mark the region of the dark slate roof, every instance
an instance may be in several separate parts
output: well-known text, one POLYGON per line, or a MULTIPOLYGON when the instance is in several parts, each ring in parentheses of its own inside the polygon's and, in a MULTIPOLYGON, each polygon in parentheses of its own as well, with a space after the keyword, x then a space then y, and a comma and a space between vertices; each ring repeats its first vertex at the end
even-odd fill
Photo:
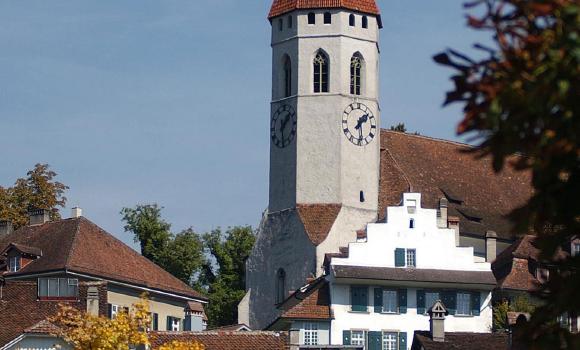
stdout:
POLYGON ((152 348, 157 348, 162 345, 173 341, 198 342, 204 345, 204 350, 230 350, 234 349, 239 350, 288 350, 288 333, 255 331, 230 332, 226 331, 207 331, 205 332, 153 332, 151 335, 151 344, 152 348))
POLYGON ((430 269, 419 269, 401 268, 379 267, 353 266, 331 265, 331 273, 337 278, 374 280, 397 281, 421 282, 444 283, 457 283, 474 284, 490 286, 495 286, 496 281, 491 271, 465 271, 430 269))
POLYGON ((374 15, 379 15, 380 12, 375 0, 274 0, 268 18, 272 18, 292 11, 298 9, 329 8, 344 8, 374 15))
POLYGON ((472 350, 505 350, 509 349, 509 339, 507 333, 465 333, 461 332, 453 333, 445 333, 445 342, 436 342, 431 339, 430 331, 416 331, 413 339, 412 350, 418 350, 423 348, 425 350, 463 350, 467 349, 472 350))
POLYGON ((380 219, 384 219, 385 211, 388 206, 398 206, 404 192, 418 192, 422 194, 422 207, 436 209, 441 198, 447 198, 449 202, 449 216, 459 217, 461 233, 484 237, 487 230, 496 231, 500 239, 513 240, 511 223, 506 217, 511 211, 523 205, 532 196, 531 175, 527 172, 518 172, 507 168, 497 175, 493 170, 490 157, 477 158, 473 153, 465 152, 475 150, 472 146, 459 143, 392 131, 381 130, 381 168, 379 200, 380 219))
POLYGON ((65 270, 134 285, 202 300, 206 299, 190 287, 132 249, 87 219, 82 217, 49 222, 41 225, 27 226, 19 229, 7 236, 0 238, 0 252, 11 244, 24 245, 42 250, 42 256, 28 264, 19 271, 14 273, 3 273, 6 278, 17 276, 31 275, 41 273, 65 270))

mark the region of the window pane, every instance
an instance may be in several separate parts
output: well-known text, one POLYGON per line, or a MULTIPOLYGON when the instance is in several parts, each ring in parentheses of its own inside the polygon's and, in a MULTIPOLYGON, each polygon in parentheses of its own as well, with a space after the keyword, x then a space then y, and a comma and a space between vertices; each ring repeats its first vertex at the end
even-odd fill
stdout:
POLYGON ((470 315, 471 313, 471 295, 467 293, 458 293, 457 296, 457 309, 456 314, 461 315, 470 315))
POLYGON ((365 344, 365 336, 364 331, 352 331, 351 334, 351 345, 360 345, 364 346, 365 344))
POLYGON ((65 297, 69 296, 68 293, 68 286, 67 279, 63 278, 60 278, 59 281, 59 296, 61 297, 65 297))
POLYGON ((384 290, 383 293, 383 312, 394 313, 398 312, 398 300, 397 291, 391 290, 384 290))
POLYGON ((58 279, 50 278, 52 279, 48 279, 48 295, 46 296, 53 297, 58 297, 59 295, 58 290, 59 286, 58 283, 58 279))
POLYGON ((78 295, 78 280, 76 279, 68 279, 68 283, 67 294, 66 296, 71 297, 77 297, 78 295))
POLYGON ((306 322, 304 325, 304 344, 307 345, 318 345, 318 323, 306 322))
POLYGON ((389 332, 390 333, 383 333, 383 350, 397 350, 397 340, 398 334, 389 332))
POLYGON ((324 14, 324 24, 331 24, 332 18, 331 13, 327 12, 325 13, 324 14))
POLYGON ((39 286, 39 296, 42 297, 47 297, 48 295, 48 279, 44 278, 42 278, 38 280, 39 286))
POLYGON ((315 24, 315 14, 313 13, 309 13, 308 16, 308 24, 315 24))
POLYGON ((414 249, 407 249, 406 256, 406 263, 407 267, 416 267, 416 250, 414 249))
POLYGON ((438 292, 426 292, 425 295, 425 302, 426 312, 434 305, 437 300, 440 300, 440 297, 438 292))

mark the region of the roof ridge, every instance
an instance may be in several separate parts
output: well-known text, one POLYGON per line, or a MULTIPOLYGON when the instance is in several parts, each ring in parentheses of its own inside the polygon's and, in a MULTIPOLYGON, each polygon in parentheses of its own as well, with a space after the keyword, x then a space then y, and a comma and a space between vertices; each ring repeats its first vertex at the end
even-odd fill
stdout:
POLYGON ((438 142, 445 143, 458 146, 474 149, 477 149, 477 146, 471 145, 470 144, 458 141, 449 140, 441 138, 430 136, 413 134, 409 133, 396 131, 387 129, 381 128, 381 131, 392 134, 398 135, 402 135, 410 137, 423 139, 425 140, 438 142))
POLYGON ((413 190, 413 185, 410 180, 410 179, 405 172, 400 166, 398 162, 393 155, 389 148, 385 148, 385 150, 393 161, 393 163, 397 170, 399 170, 403 177, 407 183, 409 187, 409 191, 412 192, 413 190))
POLYGON ((80 218, 75 218, 76 224, 76 231, 75 229, 73 240, 72 240, 70 249, 67 250, 67 255, 64 266, 66 270, 70 270, 70 268, 69 264, 74 251, 80 230, 81 222, 84 217, 78 217, 80 218))

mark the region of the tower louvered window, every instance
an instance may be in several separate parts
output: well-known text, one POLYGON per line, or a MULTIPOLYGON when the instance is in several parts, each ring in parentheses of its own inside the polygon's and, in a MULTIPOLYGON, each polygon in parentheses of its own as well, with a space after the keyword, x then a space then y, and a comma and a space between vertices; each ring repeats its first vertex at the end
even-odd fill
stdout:
POLYGON ((351 77, 350 84, 350 93, 354 95, 361 95, 362 73, 363 59, 361 55, 357 53, 357 54, 353 55, 351 59, 351 64, 350 73, 351 77))
POLYGON ((329 92, 328 79, 329 81, 328 57, 322 52, 318 52, 315 58, 313 63, 314 73, 314 93, 320 93, 329 92))
POLYGON ((291 96, 292 90, 292 67, 290 58, 287 55, 284 60, 284 97, 288 97, 291 96))

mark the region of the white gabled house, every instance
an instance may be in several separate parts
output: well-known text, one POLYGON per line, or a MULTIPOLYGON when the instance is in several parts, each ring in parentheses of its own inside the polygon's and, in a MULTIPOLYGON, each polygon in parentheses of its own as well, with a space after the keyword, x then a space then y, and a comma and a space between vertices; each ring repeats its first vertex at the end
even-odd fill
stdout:
POLYGON ((492 319, 491 292, 496 284, 490 264, 475 256, 473 247, 457 247, 455 230, 438 228, 437 210, 421 208, 421 194, 405 193, 402 206, 388 208, 386 222, 367 225, 366 236, 351 244, 339 254, 329 254, 326 259, 324 280, 328 287, 316 279, 317 288, 303 288, 281 305, 283 315, 270 327, 274 329, 286 328, 300 333, 300 346, 333 345, 337 348, 352 347, 363 347, 369 350, 409 350, 415 331, 428 331, 430 327, 428 310, 437 300, 441 300, 449 313, 446 322, 446 332, 491 333, 492 319), (321 307, 321 301, 327 300, 330 311, 328 317, 316 318, 321 307), (329 329, 328 336, 312 337, 312 329, 329 329), (319 295, 325 289, 328 297, 319 295), (310 339, 317 339, 319 343, 313 343, 310 339))

